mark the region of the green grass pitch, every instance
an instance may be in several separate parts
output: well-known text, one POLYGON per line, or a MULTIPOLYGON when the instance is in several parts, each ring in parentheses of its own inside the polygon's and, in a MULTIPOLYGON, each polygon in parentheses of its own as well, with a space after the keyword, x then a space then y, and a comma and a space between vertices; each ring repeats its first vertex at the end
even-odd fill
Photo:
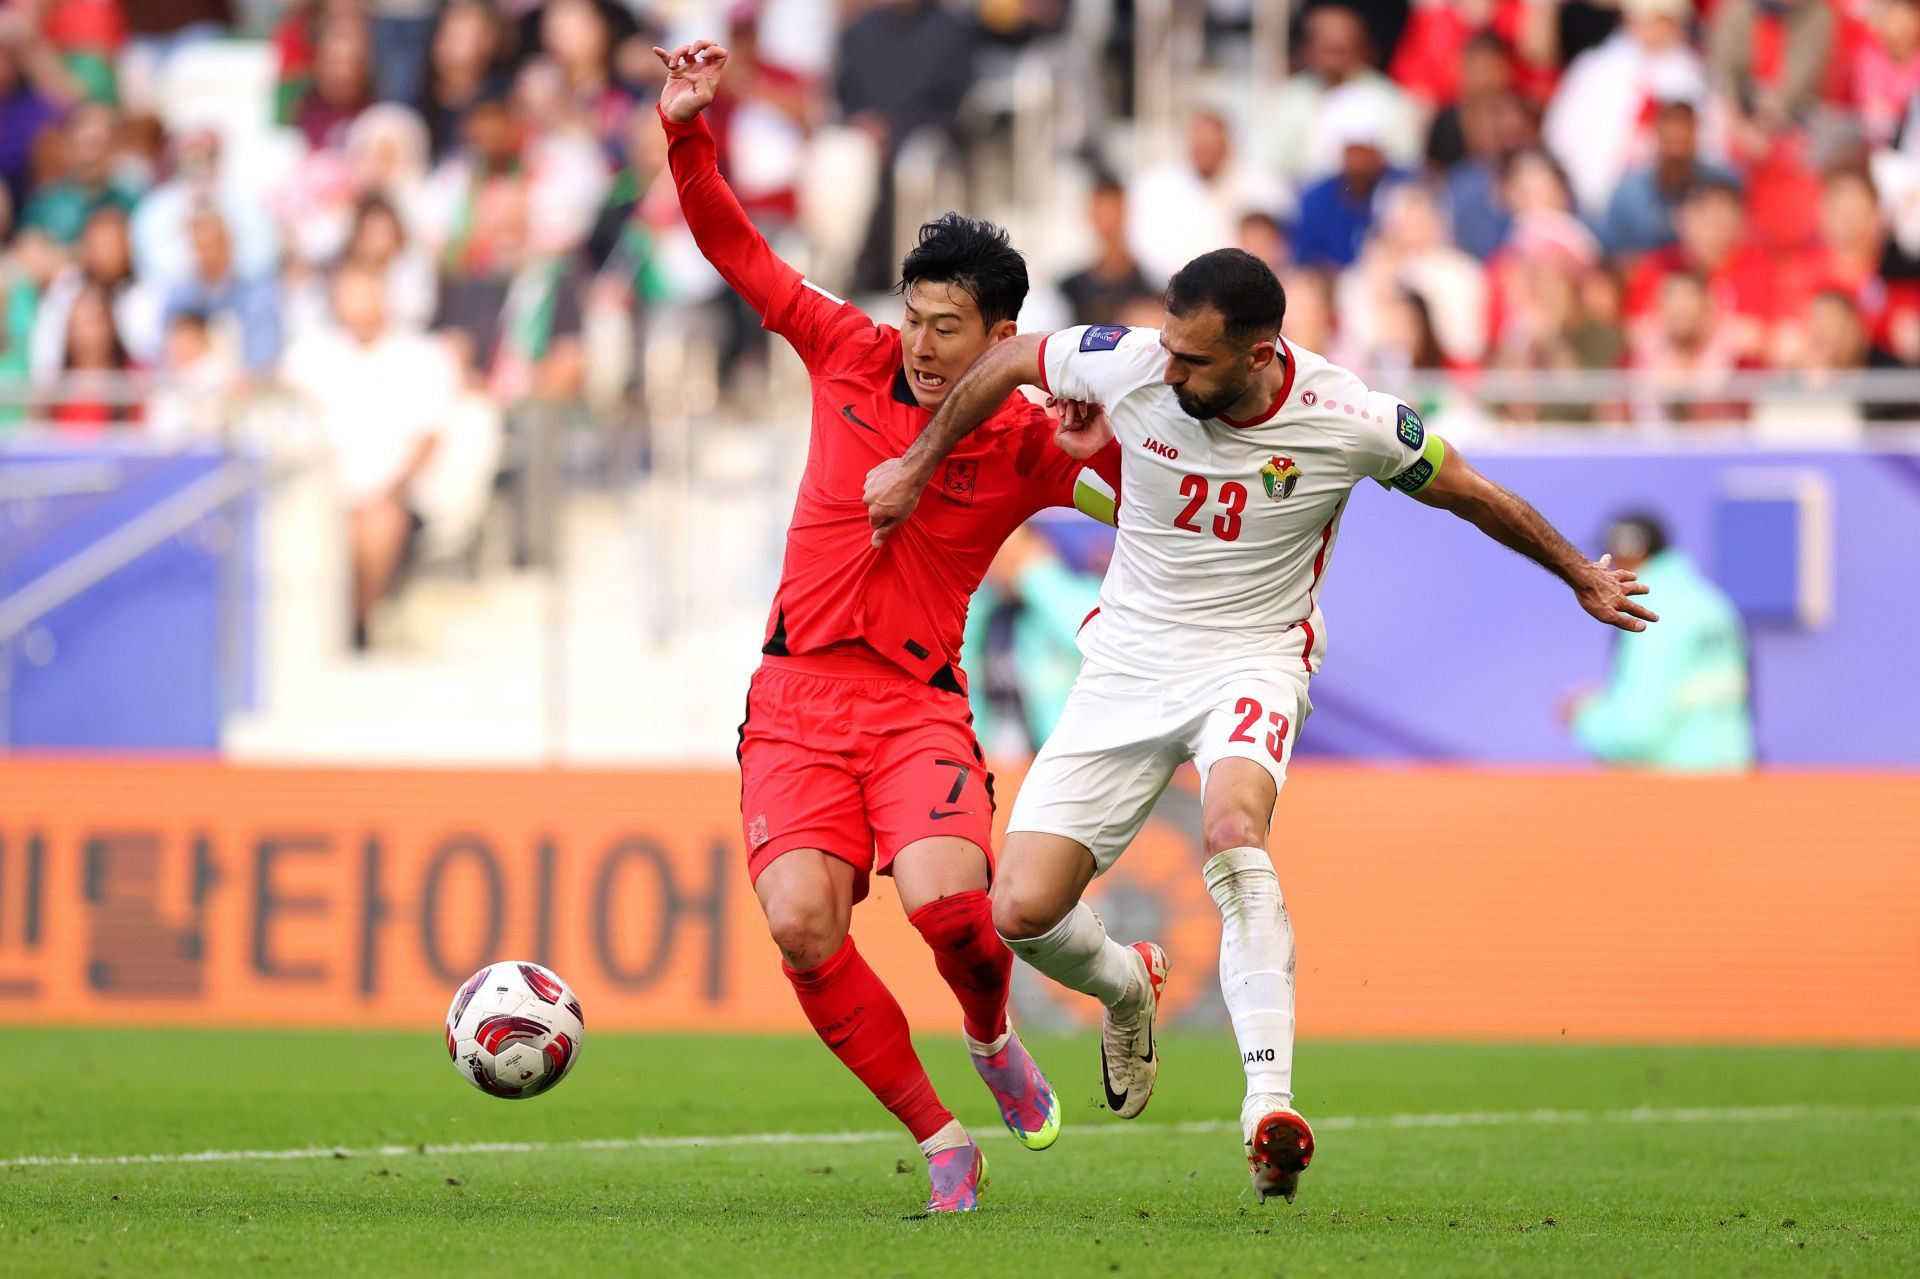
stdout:
POLYGON ((1092 1035, 1030 1041, 1064 1096, 1067 1129, 1053 1150, 1031 1154, 1006 1138, 956 1039, 920 1041, 936 1083, 987 1148, 993 1181, 980 1212, 964 1218, 917 1218, 925 1187, 918 1152, 816 1042, 798 1039, 589 1036, 575 1073, 552 1094, 521 1104, 489 1099, 456 1078, 435 1035, 43 1030, 19 1038, 0 1123, 0 1275, 298 1274, 977 1275, 1909 1275, 1920 1273, 1920 1053, 1782 1049, 1304 1045, 1298 1059, 1300 1105, 1320 1126, 1320 1148, 1296 1206, 1252 1201, 1234 1131, 1241 1072, 1226 1036, 1167 1035, 1157 1098, 1142 1119, 1126 1125, 1102 1113, 1092 1035), (45 1156, 175 1155, 199 1151, 257 1152, 211 1161, 51 1163, 45 1156), (664 1137, 800 1133, 765 1142, 672 1145, 664 1137), (481 1143, 541 1143, 539 1149, 438 1150, 481 1143), (264 1158, 261 1153, 335 1149, 318 1157, 264 1158), (805 1134, 882 1134, 830 1142, 805 1134))

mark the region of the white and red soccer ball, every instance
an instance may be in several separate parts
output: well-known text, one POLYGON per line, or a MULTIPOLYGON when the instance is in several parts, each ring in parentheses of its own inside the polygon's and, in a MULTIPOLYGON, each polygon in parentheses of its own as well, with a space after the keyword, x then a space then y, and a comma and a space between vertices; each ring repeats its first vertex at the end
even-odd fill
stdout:
POLYGON ((457 1071, 471 1084, 492 1096, 515 1100, 533 1097, 553 1087, 565 1077, 578 1056, 585 1027, 580 1002, 566 982, 546 967, 526 961, 505 961, 484 967, 458 989, 446 1017, 446 1047, 457 1071))

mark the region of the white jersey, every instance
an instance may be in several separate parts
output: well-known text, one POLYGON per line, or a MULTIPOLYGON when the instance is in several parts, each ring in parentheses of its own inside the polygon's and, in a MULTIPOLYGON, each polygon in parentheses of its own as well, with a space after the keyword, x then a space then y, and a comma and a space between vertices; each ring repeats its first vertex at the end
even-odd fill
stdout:
POLYGON ((1429 483, 1440 460, 1438 439, 1429 440, 1417 413, 1391 396, 1370 392, 1354 373, 1282 341, 1288 374, 1278 397, 1266 413, 1252 422, 1189 418, 1162 379, 1166 359, 1158 330, 1099 325, 1062 330, 1047 337, 1040 354, 1047 390, 1055 396, 1098 401, 1106 407, 1124 456, 1116 551, 1102 587, 1100 607, 1081 630, 1080 647, 1089 660, 1123 673, 1150 676, 1250 660, 1313 673, 1324 655, 1326 638, 1317 603, 1350 491, 1364 477, 1416 493, 1429 483))

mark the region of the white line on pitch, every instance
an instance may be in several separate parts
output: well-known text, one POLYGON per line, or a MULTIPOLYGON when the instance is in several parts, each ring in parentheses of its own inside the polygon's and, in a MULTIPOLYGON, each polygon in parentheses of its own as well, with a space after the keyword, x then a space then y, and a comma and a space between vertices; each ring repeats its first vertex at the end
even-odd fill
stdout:
MULTIPOLYGON (((217 1150, 177 1153, 114 1155, 26 1155, 0 1161, 7 1168, 219 1163, 448 1155, 715 1148, 785 1145, 852 1145, 906 1141, 898 1129, 844 1132, 775 1132, 677 1136, 646 1136, 555 1142, 496 1142, 397 1144, 368 1147, 309 1147, 279 1150, 217 1150)), ((1690 1124, 1873 1118, 1920 1120, 1920 1105, 1853 1106, 1779 1105, 1740 1107, 1641 1108, 1592 1111, 1560 1110, 1498 1111, 1321 1117, 1313 1120, 1316 1131, 1390 1130, 1603 1124, 1690 1124)), ((1211 1134, 1238 1130, 1230 1121, 1192 1121, 1172 1124, 1102 1124, 1074 1130, 1075 1139, 1123 1134, 1211 1134)), ((983 1138, 1004 1138, 1010 1135, 994 1128, 975 1134, 983 1138)))

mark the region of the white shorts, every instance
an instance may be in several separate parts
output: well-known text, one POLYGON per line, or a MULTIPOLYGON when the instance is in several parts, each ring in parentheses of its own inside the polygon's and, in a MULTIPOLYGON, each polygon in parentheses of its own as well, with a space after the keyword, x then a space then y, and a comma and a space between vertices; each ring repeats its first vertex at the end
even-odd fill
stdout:
POLYGON ((1099 873, 1104 873, 1138 833, 1178 766, 1191 759, 1199 769, 1203 795, 1211 765, 1225 757, 1244 758, 1264 767, 1282 788, 1300 725, 1311 712, 1306 672, 1293 673, 1269 664, 1229 667, 1192 675, 1144 677, 1123 674, 1089 661, 1082 669, 1060 719, 1026 775, 1013 806, 1007 830, 1061 835, 1090 849, 1099 873))

